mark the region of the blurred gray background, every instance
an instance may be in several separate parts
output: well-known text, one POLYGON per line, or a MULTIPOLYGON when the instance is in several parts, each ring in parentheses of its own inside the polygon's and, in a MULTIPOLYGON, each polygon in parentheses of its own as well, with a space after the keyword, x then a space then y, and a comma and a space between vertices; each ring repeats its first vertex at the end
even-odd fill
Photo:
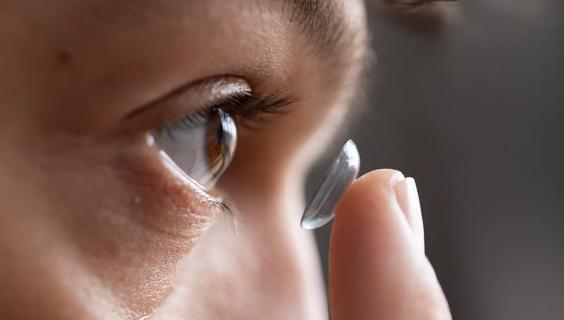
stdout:
MULTIPOLYGON (((400 17, 384 13, 379 6, 369 5, 370 24, 373 44, 378 60, 372 70, 367 99, 369 110, 351 133, 361 152, 363 172, 377 168, 389 167, 399 169, 417 180, 425 222, 427 253, 436 270, 452 309, 454 320, 564 319, 564 125, 564 0, 476 0, 444 4, 446 10, 440 15, 409 15, 400 17)), ((325 266, 330 227, 325 227, 316 233, 325 266)), ((319 180, 320 172, 313 172, 309 185, 310 192, 319 180)))

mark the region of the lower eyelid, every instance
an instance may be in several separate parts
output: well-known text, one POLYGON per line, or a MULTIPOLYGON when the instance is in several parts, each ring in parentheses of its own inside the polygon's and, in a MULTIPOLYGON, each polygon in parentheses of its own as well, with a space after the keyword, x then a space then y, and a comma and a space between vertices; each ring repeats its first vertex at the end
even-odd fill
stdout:
POLYGON ((218 193, 216 189, 208 190, 204 190, 204 187, 200 185, 187 176, 180 168, 173 163, 169 164, 170 158, 166 157, 167 158, 162 159, 163 165, 167 168, 169 173, 175 178, 177 182, 191 189, 197 195, 199 199, 207 203, 211 207, 219 209, 224 211, 224 213, 231 213, 230 207, 222 200, 221 195, 217 194, 218 193))
POLYGON ((138 150, 129 150, 120 156, 115 162, 120 173, 120 179, 128 186, 131 193, 131 200, 129 198, 131 219, 148 230, 170 238, 183 240, 194 241, 213 223, 214 218, 225 210, 217 199, 199 189, 196 185, 187 183, 168 170, 159 157, 157 150, 148 146, 144 146, 138 150))

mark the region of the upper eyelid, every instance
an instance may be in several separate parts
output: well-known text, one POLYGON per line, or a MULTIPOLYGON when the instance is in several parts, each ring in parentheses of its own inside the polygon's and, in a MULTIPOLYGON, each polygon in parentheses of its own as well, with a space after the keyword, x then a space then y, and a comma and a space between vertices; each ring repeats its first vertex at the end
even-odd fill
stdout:
POLYGON ((175 120, 184 115, 189 114, 216 104, 226 101, 229 96, 236 92, 250 92, 251 88, 249 84, 240 77, 228 76, 222 77, 213 77, 202 80, 195 81, 179 87, 146 104, 137 108, 124 116, 121 122, 120 131, 127 133, 138 131, 145 131, 150 130, 175 120))
MULTIPOLYGON (((189 129, 193 128, 192 124, 192 117, 201 117, 209 114, 209 111, 214 108, 218 108, 239 119, 238 124, 242 127, 248 129, 256 129, 258 124, 264 123, 267 119, 263 115, 278 113, 284 113, 289 110, 284 109, 284 107, 295 102, 290 97, 281 94, 256 96, 258 95, 249 94, 248 95, 238 96, 214 106, 191 113, 180 118, 164 124, 155 130, 156 134, 161 134, 165 133, 171 136, 173 131, 184 128, 189 129)), ((197 120, 193 124, 198 125, 197 120)))
POLYGON ((241 97, 243 101, 230 101, 225 105, 223 107, 226 111, 231 113, 236 116, 241 116, 247 118, 247 120, 262 120, 258 117, 262 114, 283 113, 283 107, 296 102, 296 99, 292 96, 286 93, 275 93, 273 94, 251 94, 244 97, 241 97))
POLYGON ((207 105, 221 103, 227 100, 235 94, 249 94, 253 91, 249 84, 239 77, 225 76, 227 77, 219 77, 207 78, 203 80, 199 80, 177 88, 153 101, 131 112, 125 116, 125 120, 134 118, 140 114, 161 107, 166 104, 186 104, 201 105, 193 107, 194 111, 198 110, 207 105), (226 82, 230 82, 222 90, 221 87, 226 82), (184 100, 183 102, 178 100, 184 100), (190 102, 186 100, 192 100, 190 102))
POLYGON ((142 131, 149 131, 159 128, 207 108, 218 107, 240 119, 243 126, 252 128, 258 122, 265 120, 262 114, 273 113, 281 113, 284 107, 295 102, 296 98, 290 90, 272 93, 264 93, 258 94, 252 91, 250 85, 241 78, 228 76, 224 77, 214 77, 192 83, 178 88, 148 104, 137 109, 125 116, 124 123, 132 123, 128 132, 133 130, 142 131), (223 86, 217 85, 225 82, 229 85, 223 86))

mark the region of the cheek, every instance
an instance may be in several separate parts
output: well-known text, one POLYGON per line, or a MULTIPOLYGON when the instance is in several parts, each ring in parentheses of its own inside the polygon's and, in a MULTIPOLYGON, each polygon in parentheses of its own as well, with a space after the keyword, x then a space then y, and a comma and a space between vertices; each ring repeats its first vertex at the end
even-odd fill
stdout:
POLYGON ((89 144, 89 148, 74 148, 72 156, 65 157, 59 154, 56 159, 49 159, 42 167, 42 179, 38 182, 40 190, 46 190, 45 201, 48 205, 50 218, 62 231, 62 237, 77 263, 110 290, 120 303, 137 314, 143 314, 158 306, 167 295, 178 261, 188 253, 199 238, 212 223, 221 210, 208 201, 208 196, 179 180, 162 165, 156 152, 147 147, 127 147, 127 145, 101 146, 89 144))
MULTIPOLYGON (((231 318, 244 319, 266 314, 284 314, 289 319, 303 319, 309 308, 315 309, 323 304, 323 293, 315 246, 312 235, 299 228, 299 214, 301 210, 301 202, 296 192, 281 192, 273 188, 254 189, 252 193, 247 193, 251 188, 241 188, 237 190, 226 190, 236 204, 238 209, 233 219, 225 221, 219 219, 202 238, 184 263, 181 282, 189 292, 186 296, 179 296, 171 301, 182 301, 182 310, 187 310, 187 314, 196 314, 200 311, 211 319, 222 318, 221 314, 227 310, 231 318), (204 301, 213 301, 213 307, 206 309, 199 303, 200 299, 204 301)), ((239 184, 253 184, 253 181, 245 180, 239 184)))

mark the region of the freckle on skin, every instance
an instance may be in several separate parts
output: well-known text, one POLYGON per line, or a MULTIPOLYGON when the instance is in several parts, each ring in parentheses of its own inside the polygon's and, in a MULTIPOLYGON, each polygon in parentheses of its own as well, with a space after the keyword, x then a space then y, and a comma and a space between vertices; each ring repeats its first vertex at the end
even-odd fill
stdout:
POLYGON ((58 64, 62 66, 68 65, 72 60, 72 55, 67 51, 60 51, 57 56, 56 59, 58 64))

